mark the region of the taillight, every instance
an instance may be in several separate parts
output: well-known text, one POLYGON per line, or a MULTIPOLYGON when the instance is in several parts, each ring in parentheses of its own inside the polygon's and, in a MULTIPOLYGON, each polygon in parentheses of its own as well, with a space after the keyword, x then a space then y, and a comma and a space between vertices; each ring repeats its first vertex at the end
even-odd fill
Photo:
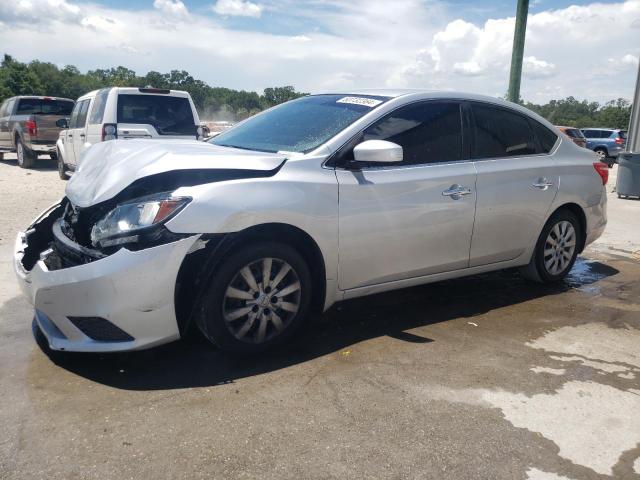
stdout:
POLYGON ((26 120, 24 126, 30 136, 36 136, 37 134, 37 126, 35 121, 33 120, 26 120))
POLYGON ((605 185, 607 184, 609 175, 609 169, 607 164, 603 162, 594 162, 593 165, 596 171, 600 176, 602 180, 602 184, 605 185))
POLYGON ((618 138, 615 138, 615 143, 618 145, 622 145, 624 143, 624 139, 620 137, 616 137, 618 138))
POLYGON ((115 124, 104 124, 102 128, 102 141, 112 140, 117 139, 117 125, 115 124))

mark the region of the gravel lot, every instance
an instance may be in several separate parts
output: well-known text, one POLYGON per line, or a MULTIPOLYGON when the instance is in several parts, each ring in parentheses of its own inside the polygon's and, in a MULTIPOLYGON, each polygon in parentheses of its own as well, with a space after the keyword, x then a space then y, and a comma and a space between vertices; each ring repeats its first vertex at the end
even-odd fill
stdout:
POLYGON ((279 478, 583 479, 640 478, 640 201, 622 200, 610 194, 608 230, 601 240, 587 250, 563 286, 545 287, 524 283, 514 272, 494 273, 379 295, 342 304, 313 324, 287 352, 251 360, 230 359, 197 338, 134 354, 106 356, 69 354, 51 357, 35 343, 31 329, 32 309, 19 294, 11 267, 14 235, 44 208, 62 196, 65 183, 59 180, 53 162, 41 160, 38 170, 21 170, 11 159, 0 162, 0 362, 0 479, 279 478))

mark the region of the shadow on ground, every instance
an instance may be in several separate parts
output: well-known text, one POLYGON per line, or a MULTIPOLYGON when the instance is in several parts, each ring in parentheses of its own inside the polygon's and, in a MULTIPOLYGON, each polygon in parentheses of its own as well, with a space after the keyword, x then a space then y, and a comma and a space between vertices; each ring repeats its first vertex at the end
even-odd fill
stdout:
POLYGON ((280 369, 347 348, 365 340, 385 336, 418 344, 428 349, 432 340, 406 331, 419 327, 460 318, 467 318, 542 297, 557 295, 572 289, 588 286, 593 289, 599 280, 617 274, 618 270, 599 262, 579 259, 571 273, 563 283, 552 285, 529 284, 513 270, 480 275, 411 288, 343 302, 313 321, 285 350, 254 358, 237 358, 217 350, 197 333, 184 340, 145 351, 122 354, 81 354, 53 352, 46 347, 46 341, 35 327, 36 340, 45 353, 58 365, 76 374, 99 383, 126 390, 153 390, 211 386, 230 383, 235 380, 280 369))
MULTIPOLYGON (((57 170, 57 163, 46 156, 40 156, 36 161, 33 167, 23 170, 28 173, 30 170, 43 171, 52 171, 57 170)), ((13 158, 8 160, 6 157, 2 160, 0 160, 0 163, 7 165, 14 166, 17 168, 20 168, 17 163, 17 159, 13 158)))

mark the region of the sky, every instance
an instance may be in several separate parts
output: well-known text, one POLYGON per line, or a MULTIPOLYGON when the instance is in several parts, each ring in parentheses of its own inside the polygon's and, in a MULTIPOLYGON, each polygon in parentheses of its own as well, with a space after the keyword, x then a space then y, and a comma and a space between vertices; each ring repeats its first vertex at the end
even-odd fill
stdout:
MULTIPOLYGON (((506 95, 513 35, 516 0, 94 0, 0 0, 0 53, 7 53, 22 61, 39 60, 78 67, 81 71, 122 65, 143 74, 150 70, 165 72, 182 69, 213 86, 259 91, 270 86, 293 85, 297 90, 311 93, 366 88, 421 88, 465 91, 496 96, 506 95)), ((525 47, 521 95, 525 100, 540 103, 569 96, 601 102, 621 97, 632 99, 640 52, 640 0, 594 2, 559 0, 531 0, 525 47)))

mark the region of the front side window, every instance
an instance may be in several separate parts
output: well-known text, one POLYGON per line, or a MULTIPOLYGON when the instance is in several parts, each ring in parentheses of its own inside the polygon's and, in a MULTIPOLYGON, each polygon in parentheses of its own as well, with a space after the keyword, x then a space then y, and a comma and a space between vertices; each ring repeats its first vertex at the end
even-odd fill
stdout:
POLYGON ((460 104, 456 102, 444 102, 430 101, 412 104, 396 110, 369 127, 363 132, 362 141, 371 140, 384 140, 398 144, 403 147, 403 159, 400 165, 413 165, 431 163, 456 161, 462 159, 462 132, 460 104))
POLYGON ((317 95, 300 98, 280 105, 251 118, 213 138, 209 142, 216 145, 268 152, 276 152, 281 151, 306 153, 313 150, 333 137, 360 118, 385 102, 389 98, 376 96, 317 95))
POLYGON ((495 158, 528 155, 537 153, 532 129, 526 117, 515 112, 495 106, 476 103, 472 103, 472 107, 474 122, 474 134, 472 142, 471 155, 473 159, 495 158))
POLYGON ((127 124, 147 124, 153 126, 159 135, 195 135, 197 128, 189 100, 185 97, 176 97, 163 95, 133 94, 119 94, 117 102, 117 122, 127 124))
POLYGON ((88 109, 90 103, 90 99, 86 99, 88 100, 84 100, 80 103, 82 104, 79 111, 77 119, 77 128, 84 128, 86 124, 88 109))
POLYGON ((82 105, 82 101, 77 103, 76 103, 71 113, 69 123, 69 129, 76 128, 79 112, 82 105))

